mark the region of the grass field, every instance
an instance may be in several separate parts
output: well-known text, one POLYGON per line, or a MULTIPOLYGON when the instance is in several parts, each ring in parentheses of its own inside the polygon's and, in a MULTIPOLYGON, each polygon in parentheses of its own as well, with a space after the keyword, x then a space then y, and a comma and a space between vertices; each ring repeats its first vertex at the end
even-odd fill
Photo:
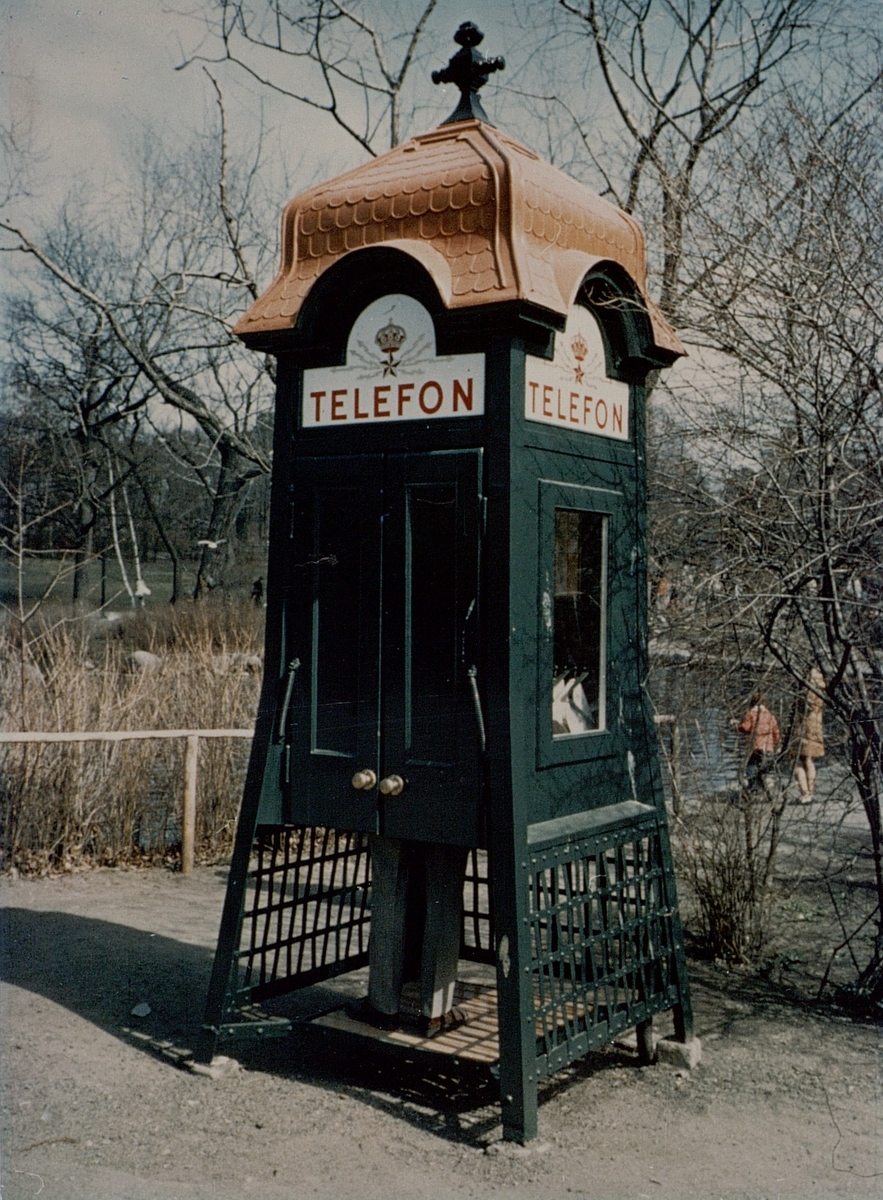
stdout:
MULTIPOLYGON (((49 556, 29 558, 24 566, 22 595, 26 605, 32 604, 52 585, 51 599, 56 602, 71 603, 73 582, 73 561, 49 556)), ((104 606, 117 609, 131 606, 116 558, 107 555, 104 566, 104 580, 102 584, 102 564, 97 558, 86 566, 85 607, 90 610, 104 606)), ((165 556, 142 563, 142 575, 151 595, 144 598, 144 607, 171 600, 173 576, 171 560, 165 556)), ((265 560, 250 556, 237 561, 231 584, 224 592, 231 598, 247 598, 255 579, 265 576, 265 560)), ((6 557, 0 560, 0 604, 15 609, 18 604, 18 575, 15 563, 6 557)), ((193 560, 181 563, 178 593, 182 599, 193 595, 199 562, 193 560)), ((134 574, 127 563, 130 586, 135 587, 134 574)))

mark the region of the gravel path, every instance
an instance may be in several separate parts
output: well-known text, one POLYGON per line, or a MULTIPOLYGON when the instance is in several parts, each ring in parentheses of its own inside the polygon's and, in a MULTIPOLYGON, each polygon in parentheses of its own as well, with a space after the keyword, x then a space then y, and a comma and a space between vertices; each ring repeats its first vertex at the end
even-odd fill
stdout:
POLYGON ((620 1200, 681 1200, 883 1196, 883 1106, 880 1083, 880 1030, 795 1005, 753 976, 696 963, 691 973, 703 1062, 691 1075, 663 1065, 642 1069, 626 1050, 611 1048, 547 1082, 542 1092, 539 1141, 524 1149, 502 1144, 494 1093, 485 1082, 389 1065, 370 1057, 344 1059, 301 1037, 242 1051, 240 1069, 217 1081, 183 1070, 180 1059, 199 1026, 223 897, 225 872, 203 867, 187 878, 161 870, 96 872, 57 879, 3 881, 2 1044, 3 1200, 324 1200, 515 1200, 620 1200), (131 1015, 140 1003, 151 1006, 147 1016, 131 1015))

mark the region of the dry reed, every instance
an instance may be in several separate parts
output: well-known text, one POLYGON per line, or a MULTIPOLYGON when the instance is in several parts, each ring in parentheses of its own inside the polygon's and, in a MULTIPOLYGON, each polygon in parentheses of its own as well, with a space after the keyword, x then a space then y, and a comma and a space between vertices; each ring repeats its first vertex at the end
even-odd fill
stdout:
MULTIPOLYGON (((23 633, 12 622, 0 631, 0 722, 6 731, 108 731, 178 729, 245 728, 253 725, 258 701, 262 639, 262 614, 251 606, 201 604, 142 610, 113 621, 40 615, 23 633), (146 670, 131 659, 134 651, 148 651, 158 659, 146 670)), ((3 865, 36 874, 91 865, 117 865, 158 858, 174 859, 179 852, 184 740, 0 745, 0 805, 3 865)), ((247 740, 205 739, 200 744, 197 835, 198 854, 206 861, 223 856, 231 845, 250 744, 247 740)))

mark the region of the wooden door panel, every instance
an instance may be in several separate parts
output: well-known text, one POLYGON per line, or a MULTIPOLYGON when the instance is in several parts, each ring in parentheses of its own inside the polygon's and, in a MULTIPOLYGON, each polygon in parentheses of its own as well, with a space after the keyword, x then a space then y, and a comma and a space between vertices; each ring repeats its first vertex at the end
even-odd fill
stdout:
POLYGON ((390 457, 387 464, 388 521, 386 536, 388 570, 384 586, 384 719, 383 765, 385 774, 397 774, 408 781, 402 794, 383 801, 382 826, 387 835, 473 846, 481 841, 479 731, 468 674, 476 649, 470 630, 471 623, 477 623, 481 502, 481 454, 474 451, 390 457))
POLYGON ((290 724, 291 764, 288 785, 292 821, 372 832, 377 830, 377 789, 354 789, 351 779, 359 771, 379 771, 379 713, 380 595, 382 571, 382 457, 368 456, 358 459, 305 459, 296 464, 292 503, 290 582, 286 602, 286 640, 289 656, 301 659, 290 724))

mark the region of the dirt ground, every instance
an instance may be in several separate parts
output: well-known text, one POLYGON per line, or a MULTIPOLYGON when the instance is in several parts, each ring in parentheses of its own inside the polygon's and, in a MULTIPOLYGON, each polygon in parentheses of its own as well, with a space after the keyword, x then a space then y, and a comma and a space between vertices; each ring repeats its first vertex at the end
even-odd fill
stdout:
MULTIPOLYGON (((803 1002, 767 977, 695 961, 690 968, 703 1061, 692 1073, 661 1065, 641 1069, 631 1052, 613 1046, 556 1076, 541 1089, 540 1139, 526 1148, 503 1144, 493 1086, 487 1078, 392 1063, 373 1054, 340 1054, 314 1033, 239 1051, 240 1069, 217 1081, 192 1073, 180 1061, 199 1027, 223 897, 225 871, 202 867, 188 878, 158 868, 3 882, 2 1049, 3 1199, 12 1200, 306 1200, 464 1200, 468 1197, 617 1200, 882 1196, 883 1156, 879 1029, 803 1002), (132 1015, 144 1003, 150 1014, 132 1015)), ((328 993, 314 988, 297 1003, 322 1007, 328 993)), ((349 977, 339 986, 357 994, 364 982, 349 977)))

